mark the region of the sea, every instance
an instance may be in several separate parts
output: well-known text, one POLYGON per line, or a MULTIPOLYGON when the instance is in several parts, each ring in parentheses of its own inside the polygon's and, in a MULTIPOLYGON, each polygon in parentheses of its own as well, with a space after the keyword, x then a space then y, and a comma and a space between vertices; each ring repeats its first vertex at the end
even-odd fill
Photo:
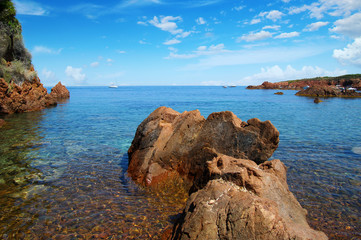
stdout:
POLYGON ((313 98, 295 96, 296 91, 285 90, 283 95, 275 95, 276 90, 248 90, 243 87, 226 88, 211 86, 124 86, 116 88, 100 87, 69 87, 71 97, 57 106, 36 112, 0 116, 8 123, 0 129, 0 239, 159 239, 163 229, 173 223, 184 207, 187 197, 176 185, 165 190, 150 190, 137 185, 127 175, 128 158, 127 153, 139 124, 153 111, 160 106, 166 106, 180 112, 198 109, 205 118, 213 112, 231 111, 244 121, 258 117, 261 121, 270 120, 280 132, 280 142, 271 159, 280 159, 287 167, 287 179, 290 190, 308 212, 308 221, 311 227, 323 231, 332 239, 361 239, 361 99, 333 98, 322 99, 321 103, 315 104, 313 98))

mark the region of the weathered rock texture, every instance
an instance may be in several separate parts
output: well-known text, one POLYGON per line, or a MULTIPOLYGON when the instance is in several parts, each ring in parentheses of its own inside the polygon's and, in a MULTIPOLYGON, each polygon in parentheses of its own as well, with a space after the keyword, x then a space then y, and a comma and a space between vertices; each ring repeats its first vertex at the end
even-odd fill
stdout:
POLYGON ((46 90, 41 83, 34 68, 31 63, 31 56, 25 47, 23 42, 21 25, 15 16, 16 12, 13 3, 9 0, 1 0, 0 3, 0 113, 13 113, 26 112, 40 110, 46 107, 56 105, 57 101, 65 98, 69 98, 69 91, 60 83, 54 88, 51 94, 48 94, 46 90))
POLYGON ((51 90, 51 91, 50 95, 56 99, 59 100, 67 99, 70 98, 70 94, 68 90, 65 86, 60 83, 62 82, 58 82, 51 90))
POLYGON ((318 97, 361 97, 361 93, 359 93, 355 91, 350 90, 342 91, 339 89, 335 87, 331 86, 314 86, 300 91, 296 93, 297 96, 301 96, 318 97))
POLYGON ((129 164, 128 173, 136 181, 141 184, 154 186, 175 176, 182 177, 193 184, 185 210, 172 229, 166 229, 161 239, 238 239, 327 239, 326 234, 311 229, 306 220, 306 211, 301 206, 288 188, 286 177, 286 168, 280 160, 266 161, 277 148, 279 140, 279 131, 268 121, 262 122, 256 118, 244 123, 231 112, 223 112, 213 113, 206 119, 197 111, 179 113, 169 108, 160 107, 148 116, 139 126, 129 151, 129 164))
POLYGON ((5 114, 17 113, 35 111, 43 109, 47 107, 54 106, 56 105, 58 100, 57 95, 48 94, 47 91, 40 82, 38 78, 34 78, 33 82, 26 81, 20 86, 14 83, 8 84, 4 79, 0 78, 0 113, 7 113, 5 114))
POLYGON ((4 121, 6 120, 0 119, 0 128, 4 125, 5 125, 6 122, 4 121))
POLYGON ((324 233, 311 229, 306 220, 306 211, 300 205, 288 188, 286 180, 286 168, 280 160, 274 160, 258 165, 253 161, 223 156, 219 156, 208 162, 208 171, 209 181, 204 188, 192 194, 188 200, 186 207, 182 216, 173 228, 173 232, 167 239, 257 239, 328 239, 324 233))
POLYGON ((138 128, 131 146, 128 151, 129 159, 128 173, 136 182, 146 185, 152 185, 156 184, 160 181, 165 181, 170 177, 175 176, 180 176, 190 182, 193 182, 196 188, 204 184, 201 177, 205 169, 206 162, 221 154, 231 156, 236 158, 251 159, 256 162, 261 163, 267 160, 277 148, 279 140, 279 131, 268 121, 262 122, 256 118, 243 122, 231 112, 225 112, 213 113, 206 119, 202 116, 198 110, 187 112, 179 113, 169 108, 164 107, 160 107, 152 113, 140 124, 138 128))
POLYGON ((265 82, 260 85, 254 86, 248 86, 247 89, 271 89, 294 90, 301 90, 307 86, 311 87, 316 86, 334 86, 339 85, 345 87, 354 87, 361 91, 361 74, 355 74, 353 75, 347 75, 335 77, 321 77, 317 78, 300 80, 286 81, 279 82, 273 83, 269 82, 265 82))

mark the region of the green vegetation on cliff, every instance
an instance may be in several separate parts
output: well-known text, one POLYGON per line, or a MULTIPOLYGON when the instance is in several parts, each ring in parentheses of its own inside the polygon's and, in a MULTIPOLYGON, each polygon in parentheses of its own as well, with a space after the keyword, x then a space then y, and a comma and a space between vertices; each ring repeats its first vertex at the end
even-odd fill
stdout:
POLYGON ((333 81, 346 80, 350 80, 361 79, 361 74, 347 74, 349 75, 345 75, 333 77, 327 77, 329 76, 321 77, 309 78, 294 80, 289 80, 283 82, 286 82, 291 83, 305 81, 333 81))
POLYGON ((0 78, 4 78, 7 83, 13 82, 20 85, 25 81, 32 81, 37 75, 33 68, 31 64, 31 55, 28 51, 24 46, 22 34, 22 30, 21 25, 15 16, 16 12, 15 8, 13 4, 10 0, 0 0, 0 71, 0 78))

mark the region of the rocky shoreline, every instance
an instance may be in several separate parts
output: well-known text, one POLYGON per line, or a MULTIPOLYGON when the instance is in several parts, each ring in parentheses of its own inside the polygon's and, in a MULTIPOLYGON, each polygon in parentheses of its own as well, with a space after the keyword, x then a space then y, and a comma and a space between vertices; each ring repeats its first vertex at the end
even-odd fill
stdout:
POLYGON ((266 81, 259 85, 254 86, 252 85, 248 86, 247 89, 264 89, 287 90, 302 90, 307 87, 327 87, 334 86, 334 87, 338 86, 346 88, 351 87, 361 91, 361 74, 355 74, 353 75, 346 75, 335 77, 322 77, 309 79, 297 80, 277 82, 273 83, 266 81))
POLYGON ((53 88, 49 95, 43 86, 31 62, 31 55, 25 47, 23 41, 21 24, 16 17, 16 11, 12 1, 5 0, 0 3, 0 77, 0 113, 7 114, 36 111, 52 106, 56 106, 57 102, 70 97, 69 92, 60 82, 53 88))
POLYGON ((170 108, 160 107, 148 116, 139 126, 128 152, 129 158, 128 174, 138 183, 150 187, 156 187, 174 178, 182 178, 185 182, 184 187, 188 188, 190 195, 183 213, 174 226, 164 231, 163 239, 328 239, 324 233, 311 229, 308 224, 306 218, 307 211, 303 209, 294 196, 289 190, 286 177, 286 168, 280 160, 267 161, 278 147, 279 139, 279 132, 270 121, 261 122, 257 119, 251 119, 246 122, 242 121, 231 112, 225 112, 213 113, 206 119, 197 111, 179 113, 170 108))

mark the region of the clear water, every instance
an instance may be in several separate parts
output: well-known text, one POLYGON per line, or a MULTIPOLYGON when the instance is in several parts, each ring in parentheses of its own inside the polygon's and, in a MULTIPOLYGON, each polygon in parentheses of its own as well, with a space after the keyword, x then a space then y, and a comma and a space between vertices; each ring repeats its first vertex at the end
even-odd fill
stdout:
POLYGON ((100 239, 157 239, 160 235, 160 230, 168 225, 183 208, 187 195, 175 188, 166 192, 150 192, 135 185, 126 174, 128 160, 126 154, 139 123, 159 106, 168 106, 180 112, 199 109, 205 118, 212 112, 230 110, 243 120, 256 117, 262 120, 270 120, 280 130, 280 144, 272 158, 280 158, 288 168, 288 182, 291 190, 309 214, 308 219, 312 227, 325 231, 331 239, 361 239, 361 114, 361 99, 325 99, 321 104, 314 104, 311 98, 294 96, 295 91, 284 91, 284 96, 274 95, 274 90, 247 90, 243 88, 201 87, 122 87, 115 89, 104 87, 72 87, 70 100, 55 107, 39 112, 2 116, 8 122, 0 131, 0 238, 7 239, 100 239))

